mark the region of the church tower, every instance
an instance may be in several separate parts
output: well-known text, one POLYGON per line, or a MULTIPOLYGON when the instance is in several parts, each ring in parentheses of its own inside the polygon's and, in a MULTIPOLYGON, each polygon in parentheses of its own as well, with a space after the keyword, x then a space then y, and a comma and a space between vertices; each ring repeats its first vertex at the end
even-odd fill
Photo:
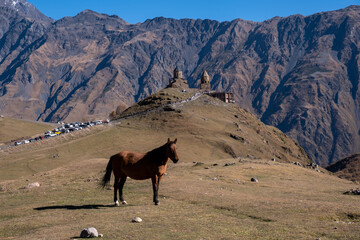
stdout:
POLYGON ((173 79, 182 79, 183 77, 182 71, 179 70, 177 66, 174 70, 173 75, 173 79))
POLYGON ((201 80, 200 89, 203 90, 210 91, 211 89, 210 78, 206 70, 205 69, 201 76, 201 80))
POLYGON ((182 71, 179 70, 177 66, 173 71, 173 78, 169 79, 169 85, 166 87, 179 88, 184 90, 189 89, 189 88, 187 80, 183 78, 183 74, 182 71))

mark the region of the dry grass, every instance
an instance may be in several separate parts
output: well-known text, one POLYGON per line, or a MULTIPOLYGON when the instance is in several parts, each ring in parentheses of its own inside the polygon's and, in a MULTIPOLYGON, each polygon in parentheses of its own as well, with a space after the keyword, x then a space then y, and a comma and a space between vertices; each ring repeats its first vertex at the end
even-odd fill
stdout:
POLYGON ((129 179, 125 186, 124 193, 129 206, 112 207, 113 190, 100 190, 97 185, 108 160, 99 158, 73 162, 45 173, 40 172, 28 177, 2 183, 0 237, 22 239, 68 239, 79 236, 82 228, 92 226, 105 235, 103 239, 317 239, 358 239, 360 232, 360 205, 358 197, 343 195, 343 191, 354 186, 351 182, 290 164, 269 162, 264 160, 246 160, 227 167, 223 165, 233 159, 226 159, 213 162, 207 162, 203 165, 194 167, 192 163, 169 164, 168 174, 161 183, 160 192, 161 206, 152 205, 151 181, 136 181, 129 179), (21 187, 38 180, 42 186, 37 189, 26 190, 21 187), (131 223, 131 219, 136 216, 143 218, 143 223, 138 224, 131 223), (259 178, 259 183, 250 182, 251 177, 259 178))
POLYGON ((8 143, 12 140, 14 140, 25 137, 30 137, 37 134, 44 134, 42 133, 53 128, 53 126, 49 124, 43 123, 39 123, 30 121, 26 121, 9 118, 0 118, 0 144, 3 143, 8 143))
POLYGON ((357 239, 360 234, 360 205, 359 196, 343 195, 344 191, 358 187, 354 183, 326 174, 292 164, 292 160, 307 163, 298 146, 276 129, 263 125, 250 114, 232 106, 217 102, 206 103, 212 99, 206 97, 190 103, 176 106, 176 111, 156 111, 107 126, 100 126, 36 143, 17 147, 0 153, 0 239, 71 239, 78 236, 84 227, 94 227, 104 234, 104 239, 318 239, 357 239), (160 207, 152 204, 152 191, 150 181, 135 181, 130 179, 125 183, 124 194, 129 206, 112 207, 113 190, 99 190, 98 181, 102 178, 109 156, 123 149, 145 152, 163 144, 169 138, 178 138, 178 153, 181 161, 177 164, 170 163, 167 173, 160 186, 160 207), (42 186, 35 189, 23 189, 27 184, 38 181, 42 186), (136 216, 142 217, 143 223, 131 223, 131 219, 136 216), (230 133, 243 137, 244 141, 233 139, 230 133), (229 148, 239 158, 231 158, 229 148), (258 178, 258 183, 250 182, 252 177, 258 178), (193 161, 204 163, 195 167, 193 161), (225 168, 225 163, 236 163, 225 168), (269 160, 276 155, 276 162, 269 160))

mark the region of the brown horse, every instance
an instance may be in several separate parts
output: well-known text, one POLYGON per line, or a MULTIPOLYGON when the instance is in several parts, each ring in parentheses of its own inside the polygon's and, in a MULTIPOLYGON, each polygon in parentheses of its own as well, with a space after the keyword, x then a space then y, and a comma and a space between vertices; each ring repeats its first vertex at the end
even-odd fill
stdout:
POLYGON ((171 142, 169 138, 167 143, 160 147, 146 153, 138 153, 126 151, 122 151, 115 155, 111 156, 106 168, 106 172, 102 180, 101 185, 103 188, 110 180, 112 170, 115 176, 114 187, 114 201, 116 206, 120 205, 117 196, 117 190, 119 189, 120 200, 123 204, 127 204, 123 197, 123 187, 128 176, 133 179, 138 180, 142 180, 151 178, 153 189, 153 200, 155 205, 159 205, 158 194, 159 184, 162 177, 166 173, 167 164, 169 157, 175 164, 179 160, 177 155, 176 146, 177 139, 171 142))

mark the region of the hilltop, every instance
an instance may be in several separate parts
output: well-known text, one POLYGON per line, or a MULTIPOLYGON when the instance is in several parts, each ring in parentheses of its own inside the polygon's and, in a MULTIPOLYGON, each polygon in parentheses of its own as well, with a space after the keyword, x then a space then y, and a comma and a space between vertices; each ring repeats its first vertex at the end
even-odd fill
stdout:
POLYGON ((128 120, 131 125, 148 126, 156 130, 167 132, 172 136, 177 137, 188 150, 186 154, 195 153, 206 159, 229 158, 275 159, 282 162, 298 162, 304 165, 311 163, 311 161, 303 149, 290 138, 279 130, 273 127, 264 124, 260 121, 252 114, 234 104, 224 102, 216 98, 200 93, 196 90, 191 90, 184 92, 180 89, 168 88, 156 93, 144 99, 126 110, 120 114, 119 119, 126 119, 131 115, 131 119, 128 120), (193 150, 191 146, 196 146, 193 150))

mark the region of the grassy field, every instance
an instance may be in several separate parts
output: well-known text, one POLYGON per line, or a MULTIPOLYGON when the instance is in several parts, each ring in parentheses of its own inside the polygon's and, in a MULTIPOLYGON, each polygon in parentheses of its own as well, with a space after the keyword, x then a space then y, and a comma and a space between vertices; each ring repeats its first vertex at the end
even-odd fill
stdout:
POLYGON ((231 105, 223 105, 206 97, 193 102, 175 106, 173 111, 155 110, 146 114, 127 119, 122 119, 107 126, 103 125, 10 149, 0 152, 0 239, 69 239, 78 238, 83 228, 94 227, 108 239, 320 239, 360 239, 360 205, 359 196, 343 195, 345 191, 359 186, 352 182, 340 179, 327 173, 292 164, 296 161, 306 164, 307 160, 300 147, 278 130, 262 124, 250 114, 231 105), (178 139, 178 153, 180 160, 178 164, 169 163, 167 174, 161 182, 159 193, 160 206, 153 206, 151 180, 137 181, 128 178, 124 188, 124 195, 129 205, 113 208, 113 191, 111 187, 100 189, 98 185, 110 156, 122 150, 145 152, 165 143, 168 137, 178 139), (39 182, 41 187, 26 190, 28 183, 39 182), (132 219, 137 216, 143 219, 143 223, 131 223, 132 219), (232 139, 229 134, 236 134, 241 140, 232 139), (259 183, 251 182, 250 178, 257 178, 259 183))
POLYGON ((168 171, 160 186, 160 206, 154 206, 152 201, 151 181, 136 181, 129 179, 124 188, 125 199, 129 202, 128 206, 112 207, 113 190, 100 190, 97 185, 108 160, 100 158, 76 161, 47 172, 40 172, 28 177, 2 183, 0 196, 1 210, 0 239, 14 238, 19 239, 70 239, 78 236, 84 227, 94 227, 104 234, 104 239, 318 239, 358 239, 360 232, 360 205, 358 196, 342 195, 343 191, 353 187, 353 183, 322 173, 285 163, 279 163, 262 160, 247 160, 225 167, 224 164, 234 159, 225 159, 207 163, 201 166, 195 166, 191 163, 170 164, 168 171), (23 189, 28 183, 37 181, 42 185, 36 189, 23 189), (142 224, 131 223, 131 219, 137 216, 143 219, 142 224), (249 180, 255 176, 260 182, 254 183, 249 180))

